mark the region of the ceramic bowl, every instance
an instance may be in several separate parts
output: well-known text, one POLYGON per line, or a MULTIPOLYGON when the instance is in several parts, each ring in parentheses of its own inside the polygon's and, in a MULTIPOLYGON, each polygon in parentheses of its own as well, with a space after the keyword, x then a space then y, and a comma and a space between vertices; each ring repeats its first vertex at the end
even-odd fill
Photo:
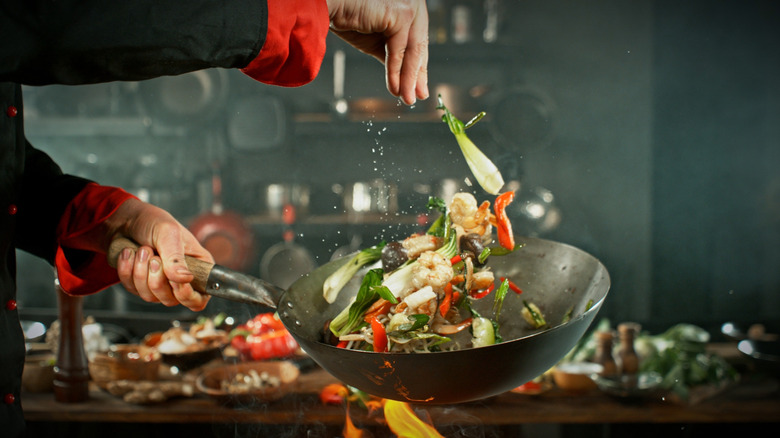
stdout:
POLYGON ((552 373, 555 384, 563 390, 571 392, 586 392, 597 388, 592 376, 601 372, 604 368, 599 364, 587 362, 567 362, 556 365, 552 373))

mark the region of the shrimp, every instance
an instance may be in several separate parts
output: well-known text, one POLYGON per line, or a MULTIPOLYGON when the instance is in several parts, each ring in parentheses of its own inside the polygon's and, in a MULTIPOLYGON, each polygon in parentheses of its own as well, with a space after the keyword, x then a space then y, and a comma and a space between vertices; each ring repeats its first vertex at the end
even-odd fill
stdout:
POLYGON ((416 264, 412 268, 412 284, 416 289, 420 289, 426 286, 430 286, 438 293, 442 292, 445 285, 451 281, 454 275, 451 263, 442 255, 434 251, 425 251, 419 257, 416 264))
POLYGON ((489 238, 492 232, 492 226, 490 220, 490 205, 489 201, 484 201, 478 208, 476 199, 472 194, 460 192, 454 195, 450 205, 450 214, 453 224, 458 231, 458 235, 470 233, 475 233, 479 235, 483 238, 489 238))
POLYGON ((493 272, 486 270, 481 271, 473 272, 471 286, 471 290, 483 290, 488 288, 493 285, 495 280, 493 272))
POLYGON ((421 235, 414 235, 403 240, 402 244, 407 253, 407 257, 411 260, 416 259, 421 254, 426 251, 433 251, 441 246, 441 238, 426 234, 421 235))
POLYGON ((464 275, 465 285, 465 290, 469 291, 474 290, 483 290, 488 288, 493 284, 495 280, 493 272, 488 270, 475 271, 471 258, 466 258, 465 262, 466 270, 464 275))

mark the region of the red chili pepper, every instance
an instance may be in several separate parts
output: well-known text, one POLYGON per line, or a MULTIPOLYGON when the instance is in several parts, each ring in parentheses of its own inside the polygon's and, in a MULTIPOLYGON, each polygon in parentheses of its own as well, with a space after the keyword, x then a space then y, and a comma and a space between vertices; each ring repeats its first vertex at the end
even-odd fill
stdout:
POLYGON ((447 312, 448 313, 452 303, 453 289, 452 284, 448 283, 444 288, 445 295, 441 302, 439 310, 442 317, 446 317, 447 312))
POLYGON ((499 195, 494 202, 494 209, 496 218, 498 239, 500 245, 508 250, 512 250, 515 245, 511 223, 505 211, 506 207, 514 200, 514 191, 509 191, 499 195))
POLYGON ((338 405, 343 403, 346 399, 349 393, 347 388, 343 384, 337 383, 333 383, 324 387, 321 391, 319 395, 320 400, 323 404, 334 405, 338 405))
POLYGON ((474 290, 470 291, 470 296, 475 299, 479 299, 484 297, 491 293, 494 289, 495 288, 495 284, 491 284, 489 287, 481 291, 477 290, 474 290))
POLYGON ((385 328, 383 324, 379 321, 377 317, 371 318, 371 325, 373 332, 373 348, 374 352, 386 352, 387 350, 388 342, 385 328))
POLYGON ((462 261, 462 256, 459 254, 452 257, 450 261, 451 265, 454 265, 462 261))
POLYGON ((523 291, 514 283, 510 280, 505 277, 500 277, 501 282, 505 281, 505 279, 508 283, 509 288, 518 294, 522 294, 523 291))
POLYGON ((341 341, 337 344, 337 348, 346 348, 349 342, 350 341, 341 341))

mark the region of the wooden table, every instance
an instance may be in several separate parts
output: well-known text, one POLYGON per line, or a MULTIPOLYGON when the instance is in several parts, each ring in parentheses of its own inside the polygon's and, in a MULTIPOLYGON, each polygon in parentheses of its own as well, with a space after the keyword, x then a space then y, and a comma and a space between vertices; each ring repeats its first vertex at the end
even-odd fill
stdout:
MULTIPOLYGON (((769 378, 734 386, 709 399, 693 405, 686 405, 660 400, 643 400, 630 403, 607 396, 597 390, 582 394, 573 394, 554 389, 540 395, 534 396, 509 392, 486 400, 456 405, 414 405, 418 412, 427 413, 436 425, 442 424, 511 425, 534 423, 586 424, 617 423, 766 423, 777 422, 780 415, 780 393, 777 380, 769 378)), ((277 401, 246 407, 225 406, 203 395, 174 399, 158 404, 145 406, 129 404, 95 387, 91 388, 89 401, 79 403, 60 403, 55 401, 52 393, 23 393, 22 399, 26 417, 31 422, 86 422, 141 423, 258 423, 279 425, 309 423, 343 426, 346 412, 344 406, 326 406, 319 402, 318 395, 322 387, 337 380, 323 370, 316 368, 300 376, 293 393, 277 401)), ((380 425, 384 423, 380 413, 370 414, 364 409, 351 406, 350 415, 356 423, 380 425)))

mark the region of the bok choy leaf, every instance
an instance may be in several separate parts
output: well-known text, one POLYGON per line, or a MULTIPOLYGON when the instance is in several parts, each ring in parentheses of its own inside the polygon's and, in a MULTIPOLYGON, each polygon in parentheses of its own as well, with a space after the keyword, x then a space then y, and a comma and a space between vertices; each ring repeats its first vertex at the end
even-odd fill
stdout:
POLYGON ((384 248, 386 242, 381 242, 380 244, 364 249, 357 254, 348 262, 330 275, 323 284, 323 297, 329 303, 333 303, 341 290, 360 269, 360 268, 381 258, 382 249, 384 248))
POLYGON ((501 189, 504 185, 504 180, 498 168, 469 138, 464 131, 472 126, 484 116, 484 112, 480 113, 467 123, 465 124, 454 116, 443 103, 441 96, 439 94, 437 109, 444 110, 443 121, 448 124, 450 130, 454 135, 457 141, 469 167, 480 186, 487 192, 493 195, 498 195, 501 189))

